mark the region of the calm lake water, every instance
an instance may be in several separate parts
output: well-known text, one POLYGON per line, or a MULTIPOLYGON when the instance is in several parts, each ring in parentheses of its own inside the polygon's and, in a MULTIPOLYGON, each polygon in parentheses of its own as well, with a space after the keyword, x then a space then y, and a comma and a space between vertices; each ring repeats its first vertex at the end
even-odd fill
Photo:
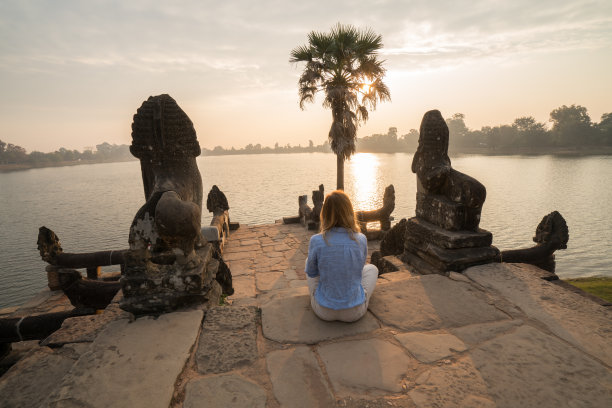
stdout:
MULTIPOLYGON (((43 224, 56 232, 66 253, 127 248, 129 227, 135 213, 144 202, 139 162, 128 162, 39 169, 0 174, 0 308, 20 304, 46 286, 45 263, 40 260, 36 245, 38 229, 43 224)), ((493 232, 495 246, 503 250, 531 246, 536 226, 544 215, 556 209, 566 218, 570 232, 569 249, 557 252, 557 273, 561 278, 600 275, 612 276, 612 156, 564 157, 477 156, 452 157, 453 168, 477 178, 487 187, 487 197, 482 214, 481 227, 493 232)), ((286 216, 297 215, 297 196, 308 193, 310 203, 311 192, 323 183, 328 193, 335 187, 335 155, 322 153, 301 154, 200 157, 198 161, 206 194, 215 183, 228 197, 231 220, 246 224, 267 224, 286 216)), ((353 199, 356 210, 373 209, 381 205, 384 187, 394 183, 396 194, 395 221, 414 215, 416 178, 410 169, 412 154, 362 154, 355 155, 345 166, 345 190, 353 199)), ((204 213, 203 224, 210 223, 210 214, 204 213)))

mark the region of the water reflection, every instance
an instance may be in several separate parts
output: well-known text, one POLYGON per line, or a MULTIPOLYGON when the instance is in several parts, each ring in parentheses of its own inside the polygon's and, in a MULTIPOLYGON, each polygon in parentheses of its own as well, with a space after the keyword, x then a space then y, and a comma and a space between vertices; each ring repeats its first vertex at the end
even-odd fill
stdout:
POLYGON ((356 153, 350 160, 348 176, 350 179, 349 183, 352 188, 348 192, 352 199, 355 210, 372 210, 379 206, 377 202, 382 194, 378 185, 379 183, 380 160, 377 155, 370 153, 356 153))

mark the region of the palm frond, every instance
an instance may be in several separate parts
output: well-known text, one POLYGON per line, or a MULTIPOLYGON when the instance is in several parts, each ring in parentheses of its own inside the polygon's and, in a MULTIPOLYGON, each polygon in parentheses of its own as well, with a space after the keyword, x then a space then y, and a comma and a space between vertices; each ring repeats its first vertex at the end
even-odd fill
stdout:
POLYGON ((356 115, 358 120, 365 122, 369 119, 368 118, 369 113, 366 107, 367 106, 361 105, 357 108, 356 113, 358 114, 356 115))
POLYGON ((290 54, 290 58, 289 62, 292 63, 303 62, 307 62, 312 61, 313 56, 311 47, 305 46, 307 45, 303 45, 293 49, 290 54))
POLYGON ((333 120, 328 134, 332 149, 335 153, 345 158, 350 157, 355 151, 355 141, 359 124, 368 120, 370 110, 375 110, 377 102, 390 101, 390 92, 382 80, 386 71, 383 65, 384 61, 378 59, 377 52, 383 47, 382 37, 370 29, 360 30, 353 26, 336 23, 328 33, 312 31, 308 34, 308 44, 292 49, 290 63, 305 62, 306 65, 298 81, 298 88, 300 108, 304 109, 304 105, 314 101, 316 93, 320 91, 324 93, 323 107, 331 109, 333 120), (373 81, 365 95, 362 89, 363 84, 373 81))

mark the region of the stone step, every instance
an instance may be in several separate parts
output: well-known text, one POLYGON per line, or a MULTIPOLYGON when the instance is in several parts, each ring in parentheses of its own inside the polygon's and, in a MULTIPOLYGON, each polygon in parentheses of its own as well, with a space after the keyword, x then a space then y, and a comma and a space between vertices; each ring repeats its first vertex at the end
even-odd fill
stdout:
POLYGON ((167 313, 156 318, 148 316, 139 318, 134 321, 127 319, 118 320, 111 323, 97 337, 86 352, 82 354, 63 378, 58 390, 50 398, 51 406, 126 407, 142 406, 166 408, 170 405, 176 380, 183 369, 197 338, 203 317, 203 310, 194 310, 181 312, 167 313))

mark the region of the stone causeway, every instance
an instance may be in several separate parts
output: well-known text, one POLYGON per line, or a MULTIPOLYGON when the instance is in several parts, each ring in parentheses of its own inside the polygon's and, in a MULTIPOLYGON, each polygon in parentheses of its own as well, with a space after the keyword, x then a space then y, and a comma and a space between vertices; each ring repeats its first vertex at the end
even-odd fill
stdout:
MULTIPOLYGON (((612 311, 553 282, 541 279, 535 266, 520 264, 492 264, 470 267, 462 273, 418 275, 407 266, 399 271, 381 275, 366 315, 356 323, 326 322, 319 320, 310 309, 304 269, 311 232, 299 225, 273 224, 241 227, 232 232, 223 255, 232 272, 235 293, 219 306, 205 310, 194 308, 154 317, 134 318, 117 308, 117 299, 101 315, 72 318, 42 346, 29 346, 24 357, 0 378, 0 407, 374 407, 552 407, 612 407, 612 311)), ((380 243, 370 242, 370 254, 380 243)))

